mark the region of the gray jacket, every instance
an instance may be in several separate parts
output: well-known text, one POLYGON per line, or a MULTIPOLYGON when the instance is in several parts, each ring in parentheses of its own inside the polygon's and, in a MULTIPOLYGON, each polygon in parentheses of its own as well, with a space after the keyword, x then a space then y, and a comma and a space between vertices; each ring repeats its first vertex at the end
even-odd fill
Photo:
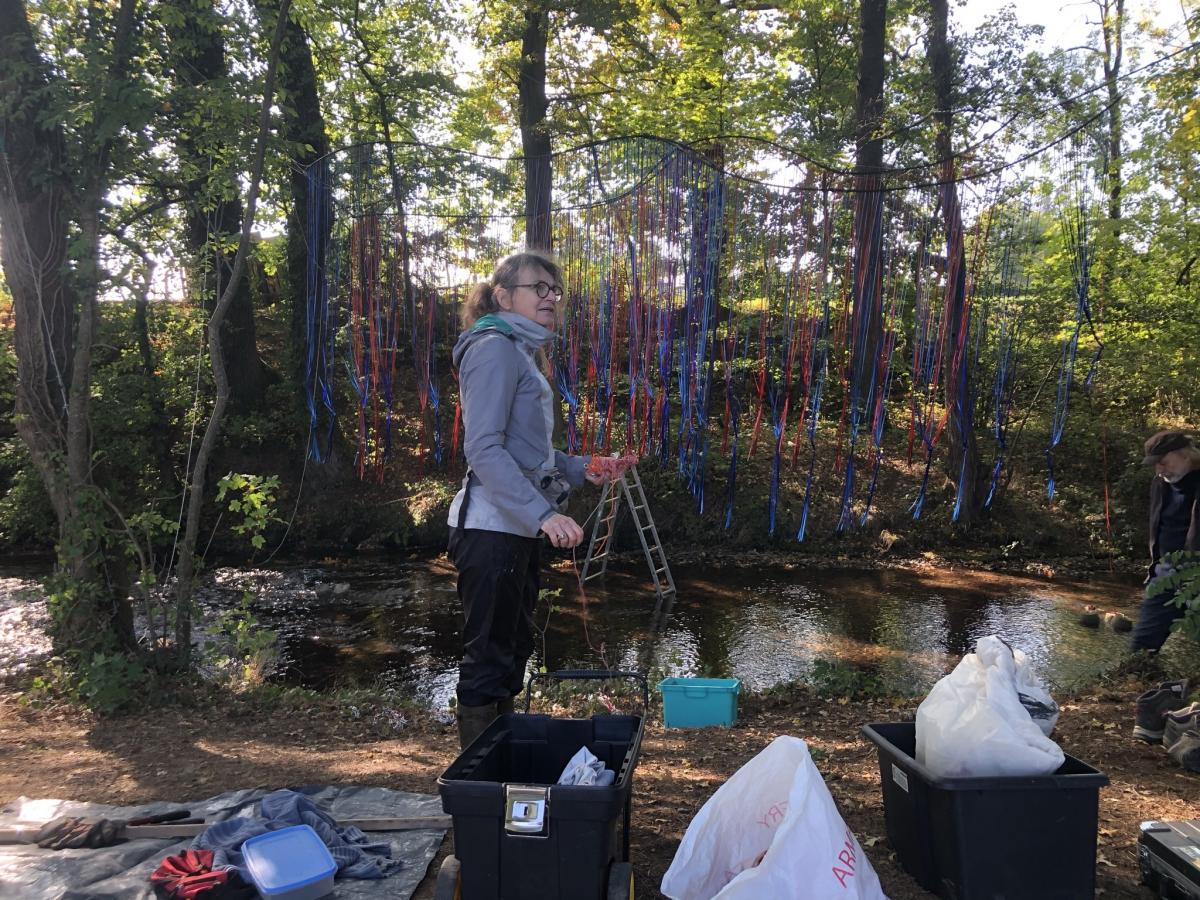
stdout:
POLYGON ((469 482, 470 494, 464 527, 536 537, 542 523, 562 507, 568 489, 584 484, 587 457, 571 457, 552 448, 553 418, 553 391, 535 362, 535 352, 553 339, 553 333, 520 314, 502 312, 482 317, 471 330, 461 333, 451 356, 459 372, 460 399, 465 431, 464 450, 469 470, 448 514, 448 525, 456 528, 469 482))

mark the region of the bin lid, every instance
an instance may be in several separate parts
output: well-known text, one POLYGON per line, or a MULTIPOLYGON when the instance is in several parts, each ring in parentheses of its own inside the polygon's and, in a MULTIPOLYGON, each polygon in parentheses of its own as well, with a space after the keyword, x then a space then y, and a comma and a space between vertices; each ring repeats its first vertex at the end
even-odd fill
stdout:
POLYGON ((740 693, 741 683, 738 678, 714 678, 682 677, 676 676, 666 678, 658 683, 657 689, 661 692, 694 688, 698 688, 720 692, 733 692, 740 693))
POLYGON ((336 874, 337 866, 325 844, 309 825, 296 825, 263 834, 246 840, 242 846, 245 865, 255 885, 261 893, 272 894, 295 890, 336 874))

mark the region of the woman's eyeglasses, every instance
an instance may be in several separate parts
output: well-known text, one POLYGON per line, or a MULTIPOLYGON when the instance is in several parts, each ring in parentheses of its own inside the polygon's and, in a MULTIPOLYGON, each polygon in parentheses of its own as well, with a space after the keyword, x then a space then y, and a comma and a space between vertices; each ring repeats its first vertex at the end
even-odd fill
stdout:
POLYGON ((561 301, 563 296, 563 290, 561 286, 550 284, 544 281, 540 281, 533 283, 514 283, 509 285, 510 288, 527 287, 533 289, 538 299, 544 299, 552 293, 556 302, 561 301))

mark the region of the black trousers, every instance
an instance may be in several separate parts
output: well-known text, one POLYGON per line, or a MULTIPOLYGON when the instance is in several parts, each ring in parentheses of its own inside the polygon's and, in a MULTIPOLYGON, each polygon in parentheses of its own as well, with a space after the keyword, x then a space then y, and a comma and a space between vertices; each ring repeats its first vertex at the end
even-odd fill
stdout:
POLYGON ((1172 592, 1154 597, 1144 596, 1131 637, 1130 646, 1132 650, 1160 650, 1168 637, 1173 623, 1184 616, 1186 609, 1171 603, 1174 593, 1172 592))
POLYGON ((533 615, 540 587, 540 540, 499 532, 475 529, 452 529, 449 545, 450 556, 458 572, 457 590, 463 609, 463 655, 456 692, 461 706, 482 706, 519 694, 523 687, 526 663, 533 651, 533 615))

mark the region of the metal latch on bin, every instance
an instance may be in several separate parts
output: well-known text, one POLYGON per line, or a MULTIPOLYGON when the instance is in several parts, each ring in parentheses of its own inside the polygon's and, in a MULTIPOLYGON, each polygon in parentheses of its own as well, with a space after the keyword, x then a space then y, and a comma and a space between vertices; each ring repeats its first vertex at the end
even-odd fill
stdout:
POLYGON ((530 835, 544 835, 548 828, 548 788, 544 786, 506 785, 505 820, 505 829, 508 833, 530 835))

